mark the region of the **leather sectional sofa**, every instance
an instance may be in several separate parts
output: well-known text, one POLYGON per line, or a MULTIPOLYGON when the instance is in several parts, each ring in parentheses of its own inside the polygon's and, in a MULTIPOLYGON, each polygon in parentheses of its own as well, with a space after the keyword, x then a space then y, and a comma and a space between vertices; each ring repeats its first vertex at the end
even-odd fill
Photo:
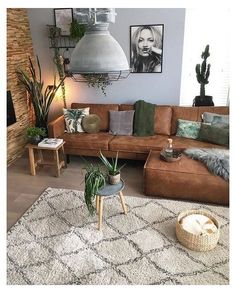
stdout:
MULTIPOLYGON (((119 158, 142 160, 146 160, 149 154, 150 150, 159 151, 166 145, 168 137, 173 139, 173 147, 179 149, 183 150, 190 147, 225 148, 221 146, 196 140, 179 137, 175 136, 177 129, 177 120, 182 119, 196 121, 201 121, 202 112, 212 112, 220 114, 229 114, 229 107, 220 106, 218 107, 192 107, 172 106, 168 105, 162 106, 156 106, 155 113, 155 135, 148 137, 124 136, 119 135, 115 136, 109 133, 109 110, 130 110, 134 109, 134 105, 122 104, 100 104, 78 103, 72 103, 71 108, 81 108, 90 107, 90 114, 97 114, 101 119, 101 125, 100 132, 95 134, 81 133, 69 133, 65 132, 65 126, 64 117, 62 116, 49 123, 48 128, 50 137, 56 137, 63 138, 65 142, 65 153, 69 155, 98 156, 101 149, 104 155, 110 157, 115 156, 116 152, 119 151, 119 158)), ((228 203, 228 182, 225 191, 224 200, 220 201, 225 204, 228 203)), ((220 181, 220 186, 222 179, 216 176, 212 176, 212 181, 220 181)), ((215 183, 211 183, 215 188, 215 183)), ((193 200, 199 200, 194 197, 193 200)), ((209 193, 212 191, 209 188, 209 193)), ((192 178, 194 179, 194 174, 192 178)))

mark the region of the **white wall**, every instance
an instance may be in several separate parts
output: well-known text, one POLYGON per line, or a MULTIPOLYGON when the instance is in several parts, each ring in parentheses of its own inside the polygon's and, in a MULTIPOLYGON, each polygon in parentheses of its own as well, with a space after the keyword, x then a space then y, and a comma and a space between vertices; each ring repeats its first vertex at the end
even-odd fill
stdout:
MULTIPOLYGON (((111 24, 109 30, 112 36, 119 42, 125 53, 129 62, 130 56, 130 41, 129 37, 130 25, 155 24, 164 24, 163 61, 162 73, 131 73, 129 77, 125 80, 115 82, 106 88, 107 96, 103 96, 102 92, 95 88, 89 88, 86 83, 76 83, 69 79, 66 79, 67 101, 68 106, 73 102, 110 103, 133 103, 139 99, 143 99, 156 104, 166 104, 179 105, 181 74, 185 13, 185 9, 179 8, 159 9, 121 8, 116 10, 117 14, 115 24, 111 24)), ((54 66, 52 59, 53 54, 52 49, 49 49, 49 41, 47 35, 46 24, 54 24, 53 9, 28 9, 28 13, 32 35, 34 50, 39 57, 43 71, 43 76, 46 83, 52 83, 54 66)), ((51 109, 50 118, 52 119, 62 113, 62 100, 59 98, 53 102, 51 109)))

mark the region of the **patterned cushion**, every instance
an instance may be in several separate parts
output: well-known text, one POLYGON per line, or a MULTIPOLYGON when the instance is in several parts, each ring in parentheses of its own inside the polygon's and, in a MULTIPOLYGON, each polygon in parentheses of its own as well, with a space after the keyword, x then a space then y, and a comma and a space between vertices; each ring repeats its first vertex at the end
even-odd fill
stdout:
POLYGON ((66 129, 68 133, 83 132, 85 132, 84 131, 81 124, 83 116, 89 115, 89 107, 86 108, 80 109, 67 109, 63 108, 63 111, 66 125, 66 129))
POLYGON ((202 115, 203 122, 206 123, 210 123, 214 124, 219 123, 229 124, 229 115, 215 114, 217 113, 204 112, 202 115))
POLYGON ((203 123, 202 124, 199 133, 198 140, 212 143, 220 145, 229 146, 229 130, 228 128, 216 127, 216 126, 203 123))
POLYGON ((110 130, 109 132, 114 135, 132 135, 133 133, 133 124, 134 110, 129 110, 131 111, 110 111, 110 130))
POLYGON ((192 121, 179 119, 177 121, 178 128, 177 126, 177 131, 176 136, 183 137, 187 138, 196 139, 198 138, 198 134, 201 126, 201 122, 192 121))

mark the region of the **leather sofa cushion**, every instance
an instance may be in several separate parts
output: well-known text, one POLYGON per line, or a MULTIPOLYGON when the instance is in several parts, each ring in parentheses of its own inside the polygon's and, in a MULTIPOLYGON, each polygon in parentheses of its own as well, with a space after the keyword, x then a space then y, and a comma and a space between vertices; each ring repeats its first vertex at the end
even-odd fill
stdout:
POLYGON ((126 151, 140 153, 149 153, 150 149, 157 150, 162 150, 165 145, 166 145, 168 137, 164 135, 155 135, 153 136, 145 137, 125 136, 115 136, 109 143, 109 150, 114 151, 126 151))
MULTIPOLYGON (((166 135, 170 135, 171 133, 171 125, 172 111, 172 107, 170 106, 157 106, 155 107, 154 126, 154 130, 155 134, 166 135)), ((119 106, 119 110, 121 111, 128 110, 132 110, 134 109, 134 105, 126 104, 122 104, 119 106)))
POLYGON ((186 107, 176 106, 172 106, 172 114, 171 131, 171 135, 176 134, 177 130, 177 120, 180 119, 194 121, 198 121, 198 107, 186 107))
POLYGON ((154 122, 155 120, 154 130, 156 134, 169 135, 171 135, 171 126, 172 114, 172 110, 171 106, 156 106, 155 111, 155 115, 154 122))
POLYGON ((202 121, 202 116, 203 112, 209 112, 221 114, 229 114, 229 107, 227 106, 221 106, 215 107, 211 106, 193 107, 176 106, 172 106, 172 118, 171 135, 176 134, 177 128, 177 120, 180 119, 195 121, 202 121))
POLYGON ((222 146, 211 143, 201 141, 194 139, 179 137, 175 136, 171 136, 171 137, 173 140, 173 148, 184 150, 184 149, 193 147, 198 148, 227 148, 224 146, 222 146))
POLYGON ((109 142, 113 137, 114 136, 106 132, 100 132, 98 133, 93 134, 85 133, 65 133, 59 137, 63 139, 64 139, 66 143, 65 145, 65 149, 70 148, 79 149, 100 150, 100 149, 104 150, 108 150, 108 144, 109 142))
POLYGON ((71 106, 71 108, 81 108, 90 107, 90 114, 94 114, 98 115, 101 119, 100 128, 101 131, 108 131, 109 129, 109 110, 116 110, 116 112, 119 108, 119 105, 117 104, 99 104, 81 103, 72 103, 71 106))

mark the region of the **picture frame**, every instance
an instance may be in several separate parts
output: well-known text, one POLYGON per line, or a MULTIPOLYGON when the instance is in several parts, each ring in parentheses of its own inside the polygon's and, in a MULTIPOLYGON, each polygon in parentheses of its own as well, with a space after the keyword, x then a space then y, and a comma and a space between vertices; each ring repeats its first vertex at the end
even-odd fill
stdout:
POLYGON ((151 24, 147 25, 130 25, 130 63, 131 73, 162 73, 163 63, 163 51, 164 29, 164 24, 151 24))
POLYGON ((70 26, 73 19, 73 9, 71 8, 57 8, 55 9, 54 10, 54 18, 55 26, 61 29, 61 31, 60 35, 63 36, 70 36, 70 26))

